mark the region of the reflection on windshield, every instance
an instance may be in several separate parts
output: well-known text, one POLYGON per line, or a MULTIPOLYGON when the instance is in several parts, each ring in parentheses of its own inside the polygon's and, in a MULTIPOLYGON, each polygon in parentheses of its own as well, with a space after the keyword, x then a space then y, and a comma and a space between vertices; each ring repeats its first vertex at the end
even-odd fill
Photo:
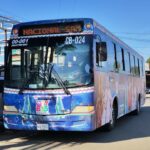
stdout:
POLYGON ((79 86, 88 85, 93 83, 92 64, 91 56, 90 44, 86 43, 80 44, 71 43, 73 44, 67 44, 64 42, 59 42, 55 41, 55 43, 47 45, 39 46, 30 46, 22 48, 12 49, 11 53, 10 64, 10 73, 9 86, 11 86, 10 83, 14 82, 12 85, 19 88, 20 87, 24 85, 27 86, 24 88, 29 88, 33 89, 40 88, 48 88, 52 89, 57 88, 62 88, 58 82, 54 73, 55 70, 61 79, 66 87, 72 87, 79 86), (17 79, 20 82, 16 82, 17 79))

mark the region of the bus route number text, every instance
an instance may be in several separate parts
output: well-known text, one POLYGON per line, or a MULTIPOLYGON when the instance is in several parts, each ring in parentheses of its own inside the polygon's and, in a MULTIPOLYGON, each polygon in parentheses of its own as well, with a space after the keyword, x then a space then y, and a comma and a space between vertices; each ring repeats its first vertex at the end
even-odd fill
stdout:
POLYGON ((66 45, 77 44, 84 44, 85 42, 85 36, 77 36, 73 37, 69 36, 70 37, 66 37, 65 43, 66 45))
POLYGON ((13 47, 14 46, 27 46, 28 44, 29 39, 16 39, 11 41, 13 42, 11 43, 13 47))

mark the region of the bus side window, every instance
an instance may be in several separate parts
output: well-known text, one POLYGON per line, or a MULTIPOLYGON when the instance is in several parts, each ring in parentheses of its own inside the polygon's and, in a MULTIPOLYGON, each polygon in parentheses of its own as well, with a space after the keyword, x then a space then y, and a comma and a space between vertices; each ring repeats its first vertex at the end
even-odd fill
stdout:
POLYGON ((129 75, 131 72, 131 66, 130 53, 125 51, 124 53, 125 55, 125 63, 126 71, 129 75))
POLYGON ((117 71, 122 71, 122 54, 121 49, 119 45, 117 45, 117 68, 118 66, 117 71))
POLYGON ((135 75, 135 57, 136 56, 132 55, 131 60, 131 74, 134 75, 135 75))
POLYGON ((137 59, 138 65, 138 76, 140 76, 140 68, 139 59, 137 59))
POLYGON ((145 75, 144 74, 143 61, 142 59, 140 62, 140 64, 141 76, 145 75))
POLYGON ((122 70, 125 71, 125 58, 124 53, 124 49, 122 47, 121 51, 122 55, 122 70))
POLYGON ((97 42, 96 45, 96 64, 101 67, 102 67, 102 62, 107 61, 107 47, 106 42, 97 42))
POLYGON ((139 72, 138 63, 138 58, 136 58, 135 61, 135 70, 136 76, 139 76, 139 72))
POLYGON ((114 68, 115 70, 118 69, 117 54, 116 44, 114 42, 114 68))
POLYGON ((131 57, 129 51, 128 53, 129 57, 129 62, 130 72, 131 74, 131 57))

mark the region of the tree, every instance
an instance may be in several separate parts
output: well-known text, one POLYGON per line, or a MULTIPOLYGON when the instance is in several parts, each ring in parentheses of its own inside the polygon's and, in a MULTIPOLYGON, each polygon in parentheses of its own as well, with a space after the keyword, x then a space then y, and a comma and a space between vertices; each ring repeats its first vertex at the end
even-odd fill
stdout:
POLYGON ((150 68, 150 57, 149 57, 146 62, 147 63, 149 64, 149 70, 150 68))
POLYGON ((149 63, 150 65, 150 57, 149 57, 146 62, 147 63, 149 63))

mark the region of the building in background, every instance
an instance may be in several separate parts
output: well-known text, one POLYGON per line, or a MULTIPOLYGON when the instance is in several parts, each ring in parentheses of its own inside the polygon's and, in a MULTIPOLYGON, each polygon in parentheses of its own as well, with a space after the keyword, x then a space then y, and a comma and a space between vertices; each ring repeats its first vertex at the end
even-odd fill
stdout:
POLYGON ((149 94, 150 92, 150 64, 149 63, 145 63, 145 68, 146 82, 146 93, 149 94))
MULTIPOLYGON (((0 66, 2 66, 4 65, 4 47, 7 43, 7 39, 9 38, 11 29, 12 29, 13 25, 18 23, 20 22, 16 20, 11 18, 12 17, 8 17, 0 15, 0 66)), ((0 68, 1 70, 1 67, 0 68)))

